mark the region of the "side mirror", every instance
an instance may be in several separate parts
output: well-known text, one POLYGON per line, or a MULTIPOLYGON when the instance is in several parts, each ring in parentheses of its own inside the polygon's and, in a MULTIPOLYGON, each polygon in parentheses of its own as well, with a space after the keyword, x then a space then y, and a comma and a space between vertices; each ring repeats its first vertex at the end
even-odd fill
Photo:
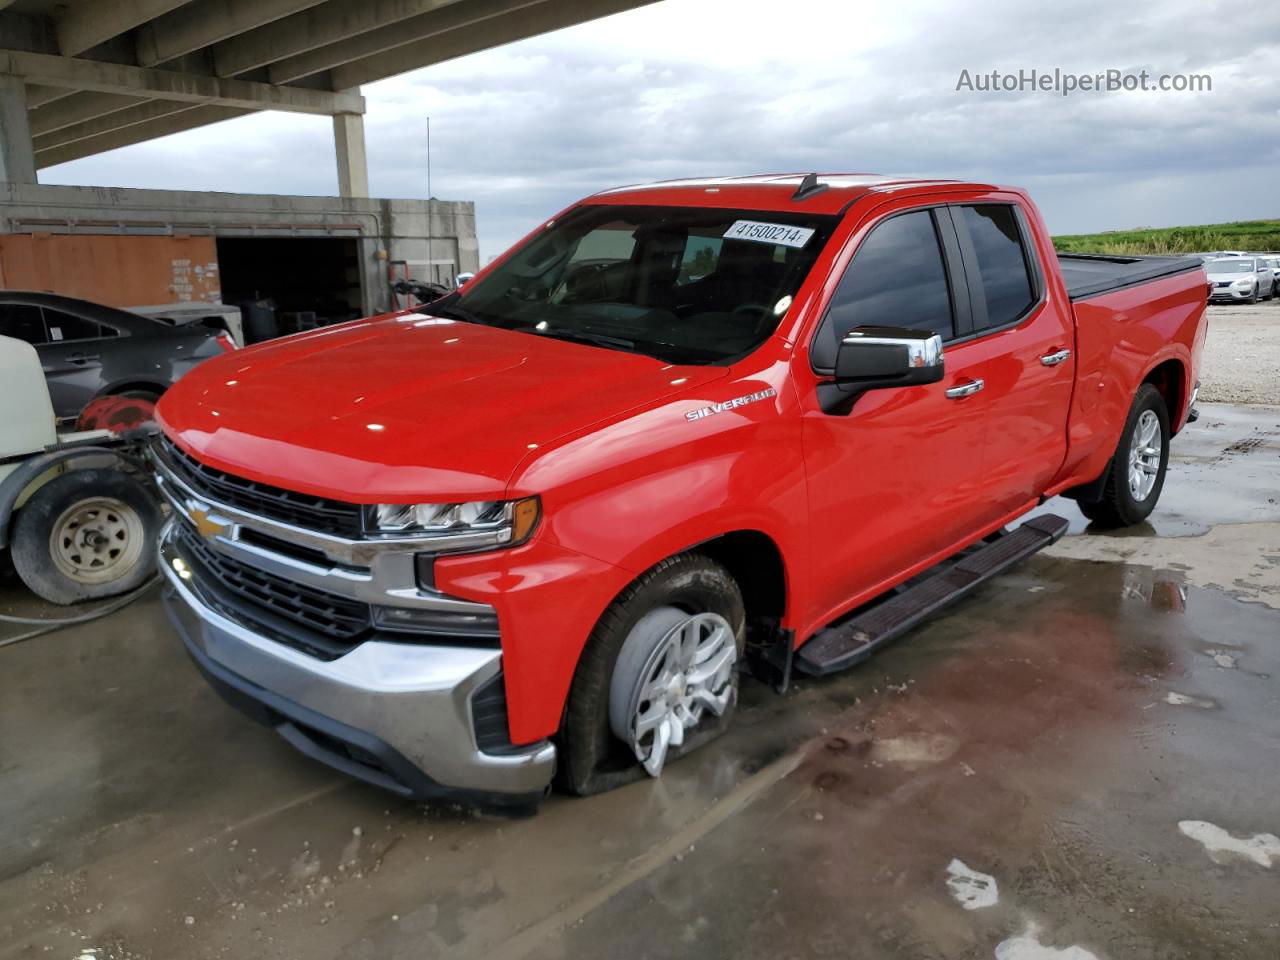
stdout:
POLYGON ((930 332, 894 327, 865 326, 852 329, 838 347, 835 366, 835 381, 845 392, 896 387, 916 386, 939 382, 944 376, 944 363, 941 337, 930 332))

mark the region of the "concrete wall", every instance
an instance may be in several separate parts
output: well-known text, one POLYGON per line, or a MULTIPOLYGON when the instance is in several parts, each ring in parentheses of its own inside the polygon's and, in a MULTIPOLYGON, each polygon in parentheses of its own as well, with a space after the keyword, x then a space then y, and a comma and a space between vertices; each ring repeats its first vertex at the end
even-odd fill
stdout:
POLYGON ((388 271, 391 261, 411 261, 410 275, 417 279, 431 279, 426 260, 454 260, 456 265, 435 264, 435 280, 480 268, 472 202, 260 195, 5 183, 0 183, 0 234, 68 233, 98 235, 253 236, 342 236, 359 238, 364 313, 385 311, 390 305, 388 271))

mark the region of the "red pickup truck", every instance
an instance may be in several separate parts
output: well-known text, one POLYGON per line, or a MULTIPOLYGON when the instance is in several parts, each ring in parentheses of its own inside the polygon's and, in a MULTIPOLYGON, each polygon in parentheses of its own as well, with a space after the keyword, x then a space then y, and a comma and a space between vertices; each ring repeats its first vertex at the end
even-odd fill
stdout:
POLYGON ((670 182, 600 192, 548 220, 460 291, 420 308, 295 336, 210 360, 171 388, 158 407, 164 435, 153 451, 160 484, 175 509, 159 545, 169 611, 194 661, 225 696, 314 758, 408 797, 458 793, 527 804, 553 784, 584 794, 649 774, 725 729, 744 667, 780 686, 794 672, 818 675, 853 665, 952 599, 1062 535, 1066 520, 1040 514, 1008 533, 1004 527, 1056 494, 1073 498, 1097 525, 1137 524, 1160 496, 1172 437, 1192 418, 1205 326, 1206 278, 1196 259, 1057 256, 1035 206, 1021 190, 975 183, 809 174, 670 182))

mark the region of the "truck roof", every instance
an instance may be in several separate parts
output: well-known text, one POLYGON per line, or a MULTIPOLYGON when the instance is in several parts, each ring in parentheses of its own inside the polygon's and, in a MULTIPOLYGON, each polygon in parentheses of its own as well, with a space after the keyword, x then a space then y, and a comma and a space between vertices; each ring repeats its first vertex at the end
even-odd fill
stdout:
POLYGON ((742 176, 681 179, 620 187, 600 192, 587 199, 586 203, 612 203, 656 205, 725 207, 832 214, 840 213, 850 202, 868 194, 920 190, 937 187, 971 187, 977 189, 995 189, 994 185, 955 180, 920 178, 859 173, 811 174, 781 173, 742 176), (799 200, 795 196, 803 184, 808 188, 799 200))

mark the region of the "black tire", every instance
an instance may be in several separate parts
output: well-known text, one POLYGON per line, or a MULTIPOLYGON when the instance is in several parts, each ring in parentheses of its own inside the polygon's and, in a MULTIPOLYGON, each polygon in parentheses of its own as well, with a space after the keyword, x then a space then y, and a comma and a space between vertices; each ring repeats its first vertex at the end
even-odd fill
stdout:
MULTIPOLYGON (((659 563, 625 589, 602 615, 587 643, 574 676, 558 739, 559 756, 557 783, 563 790, 580 795, 596 794, 646 776, 628 745, 614 735, 609 723, 609 697, 614 668, 627 637, 640 619, 658 607, 675 606, 689 613, 717 613, 732 626, 741 663, 745 639, 745 612, 740 589, 728 571, 716 562, 695 553, 685 553, 659 563)), ((722 716, 707 715, 669 755, 671 760, 690 752, 726 730, 736 706, 737 670, 733 673, 734 696, 722 716)))
MULTIPOLYGON (((37 490, 16 514, 11 545, 12 559, 20 577, 33 592, 49 602, 63 604, 118 595, 140 586, 154 569, 154 546, 162 518, 155 498, 141 482, 115 469, 82 469, 60 475, 37 490), (94 502, 109 504, 98 508, 105 513, 118 513, 107 529, 124 529, 123 537, 106 537, 100 548, 88 547, 79 564, 84 573, 79 578, 67 570, 78 568, 71 561, 54 559, 52 539, 56 526, 67 533, 67 522, 77 504, 92 512, 94 502), (100 569, 93 570, 91 552, 99 557, 100 569)), ((90 525, 80 525, 71 533, 91 531, 90 525)))
POLYGON ((1259 298, 1259 288, 1255 287, 1246 302, 1251 305, 1257 303, 1259 298))
POLYGON ((1148 383, 1139 388, 1108 471, 1101 499, 1096 502, 1080 502, 1079 507, 1086 517, 1099 527, 1114 528, 1136 525, 1146 519, 1154 509, 1161 493, 1167 470, 1171 436, 1169 414, 1163 398, 1156 386, 1148 383), (1137 500, 1131 491, 1129 483, 1129 453, 1135 431, 1142 416, 1145 411, 1153 411, 1158 421, 1162 443, 1159 465, 1154 485, 1142 501, 1137 500))

